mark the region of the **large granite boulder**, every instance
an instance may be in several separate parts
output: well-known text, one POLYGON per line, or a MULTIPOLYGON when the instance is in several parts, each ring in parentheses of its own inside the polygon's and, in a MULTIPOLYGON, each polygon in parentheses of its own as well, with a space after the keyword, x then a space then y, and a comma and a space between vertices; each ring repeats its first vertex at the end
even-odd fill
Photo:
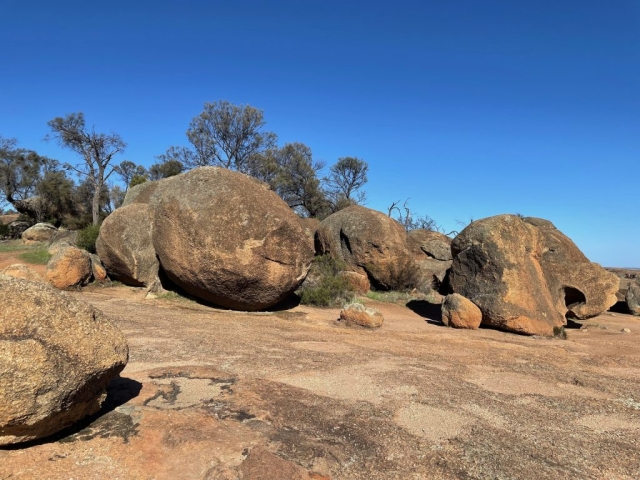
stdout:
POLYGON ((416 267, 409 249, 406 230, 396 221, 383 213, 357 205, 352 205, 329 216, 320 225, 316 233, 316 253, 321 254, 328 254, 345 263, 356 272, 366 273, 374 287, 381 289, 388 289, 394 286, 395 278, 402 269, 416 267))
POLYGON ((217 167, 202 167, 158 182, 149 200, 153 219, 153 244, 163 270, 169 279, 188 293, 205 301, 228 308, 243 310, 259 310, 273 306, 293 292, 306 277, 314 254, 299 219, 283 200, 263 183, 247 175, 217 167))
POLYGON ((45 274, 45 279, 54 286, 61 289, 77 286, 83 286, 89 283, 92 276, 91 255, 86 251, 71 246, 61 250, 49 260, 45 274))
POLYGON ((532 218, 523 219, 515 215, 500 215, 473 222, 453 240, 451 248, 454 258, 449 278, 450 289, 466 297, 479 307, 483 315, 483 324, 515 332, 527 334, 553 335, 554 329, 566 324, 566 318, 581 320, 600 314, 616 303, 616 292, 618 288, 618 278, 586 258, 573 242, 554 227, 552 223, 542 219, 532 218))
POLYGON ((625 300, 630 313, 634 315, 640 315, 640 283, 630 283, 625 296, 625 300))
POLYGON ((58 229, 54 225, 47 223, 37 223, 24 231, 21 235, 22 240, 26 243, 39 242, 49 242, 57 235, 58 229))
POLYGON ((122 333, 99 312, 86 303, 46 285, 0 275, 0 296, 2 303, 0 310, 0 446, 46 437, 97 411, 106 397, 106 386, 126 365, 128 357, 127 343, 122 333))
POLYGON ((141 203, 145 204, 149 203, 151 197, 158 185, 162 181, 146 181, 141 184, 139 184, 129 188, 126 193, 125 198, 121 207, 129 205, 133 203, 141 203))
POLYGON ((96 245, 97 254, 108 273, 110 277, 130 286, 145 286, 149 287, 158 279, 159 265, 152 239, 153 225, 151 208, 148 204, 140 203, 132 203, 117 209, 105 219, 101 226, 96 245))

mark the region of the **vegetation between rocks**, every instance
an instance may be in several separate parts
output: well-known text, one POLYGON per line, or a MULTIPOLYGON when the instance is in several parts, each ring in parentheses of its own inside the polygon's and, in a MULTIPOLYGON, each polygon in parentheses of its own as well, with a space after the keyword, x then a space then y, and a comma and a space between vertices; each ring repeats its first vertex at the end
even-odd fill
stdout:
POLYGON ((340 275, 341 272, 346 270, 346 264, 335 259, 329 255, 322 255, 314 258, 308 277, 308 279, 299 291, 302 304, 327 307, 334 306, 340 306, 352 300, 354 296, 354 290, 348 279, 340 275))
POLYGON ((96 254, 96 241, 98 237, 100 229, 100 225, 89 225, 83 229, 78 232, 77 244, 78 248, 83 249, 91 253, 96 254))
POLYGON ((38 248, 21 253, 18 257, 23 261, 27 263, 34 264, 47 264, 52 255, 49 254, 46 248, 38 248))

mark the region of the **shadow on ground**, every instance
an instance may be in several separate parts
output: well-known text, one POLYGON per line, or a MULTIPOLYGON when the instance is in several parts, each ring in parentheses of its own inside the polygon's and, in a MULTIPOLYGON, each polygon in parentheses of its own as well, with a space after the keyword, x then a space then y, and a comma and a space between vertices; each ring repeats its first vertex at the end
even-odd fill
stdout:
MULTIPOLYGON (((96 424, 112 424, 120 420, 120 415, 129 419, 129 416, 120 414, 113 411, 118 407, 123 405, 132 399, 138 396, 142 388, 142 384, 134 380, 127 378, 123 378, 118 376, 110 382, 107 388, 107 396, 100 410, 94 414, 84 418, 73 425, 54 434, 44 438, 22 443, 4 446, 0 447, 0 450, 18 450, 49 443, 57 442, 76 441, 78 436, 86 435, 87 431, 95 429, 96 424)), ((122 437, 127 442, 127 436, 117 435, 122 437)), ((109 425, 110 429, 113 430, 113 425, 109 425)))

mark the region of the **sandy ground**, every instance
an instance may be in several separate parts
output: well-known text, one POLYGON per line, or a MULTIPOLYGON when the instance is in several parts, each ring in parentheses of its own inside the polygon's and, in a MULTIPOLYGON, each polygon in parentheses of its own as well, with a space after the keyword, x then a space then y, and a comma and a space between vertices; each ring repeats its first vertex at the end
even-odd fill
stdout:
POLYGON ((106 312, 129 338, 130 362, 119 378, 111 384, 106 405, 99 414, 53 439, 0 451, 0 479, 104 479, 276 479, 299 478, 368 479, 494 478, 499 479, 640 479, 640 318, 610 312, 585 322, 586 329, 568 329, 568 340, 520 336, 489 329, 463 332, 439 324, 437 310, 419 302, 406 306, 368 301, 383 312, 386 323, 377 331, 345 327, 337 322, 339 310, 302 307, 267 313, 242 313, 219 310, 184 300, 145 299, 143 290, 125 287, 90 287, 74 294, 106 312))

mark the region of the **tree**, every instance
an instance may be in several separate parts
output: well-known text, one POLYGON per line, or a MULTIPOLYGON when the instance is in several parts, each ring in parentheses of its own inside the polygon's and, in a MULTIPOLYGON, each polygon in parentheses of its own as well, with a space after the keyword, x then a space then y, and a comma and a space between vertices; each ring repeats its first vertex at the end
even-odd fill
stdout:
POLYGON ((153 164, 149 169, 149 178, 152 180, 157 180, 177 175, 183 172, 184 166, 181 162, 176 160, 171 159, 157 163, 153 164))
POLYGON ((134 162, 128 160, 124 160, 118 165, 114 167, 114 171, 122 180, 125 185, 125 190, 128 189, 132 178, 137 175, 142 176, 147 176, 147 171, 143 166, 135 164, 134 162))
POLYGON ((313 161, 311 149, 306 145, 297 142, 285 144, 282 148, 271 150, 258 164, 262 169, 251 173, 270 184, 273 190, 292 208, 302 215, 318 218, 323 218, 330 213, 331 206, 322 188, 318 174, 324 167, 324 161, 313 161))
POLYGON ((392 203, 388 208, 388 216, 392 217, 393 212, 397 211, 398 215, 395 219, 404 227, 406 231, 410 231, 418 229, 422 229, 432 231, 440 231, 441 229, 436 222, 436 221, 427 215, 414 215, 408 206, 409 198, 404 201, 403 207, 405 214, 403 215, 399 207, 400 200, 392 203))
POLYGON ((109 191, 110 207, 111 210, 114 210, 120 207, 124 201, 125 196, 127 192, 120 187, 121 186, 116 185, 111 187, 109 191))
POLYGON ((187 131, 187 137, 194 150, 183 147, 170 147, 165 154, 158 156, 161 161, 174 160, 178 161, 188 168, 194 168, 200 166, 213 165, 248 173, 250 159, 276 146, 277 137, 274 133, 261 131, 266 124, 262 110, 246 105, 236 106, 227 101, 220 101, 211 103, 205 103, 203 112, 193 118, 187 131))
POLYGON ((364 203, 366 200, 366 195, 364 191, 359 191, 367 182, 368 164, 363 160, 356 157, 342 157, 331 167, 329 176, 325 181, 327 185, 327 189, 333 200, 335 211, 340 204, 346 205, 357 203, 364 203))
POLYGON ((98 225, 100 220, 101 195, 106 181, 114 171, 114 167, 110 165, 113 158, 116 154, 123 152, 126 144, 118 134, 112 134, 97 133, 94 127, 90 130, 86 128, 83 112, 69 114, 65 117, 57 117, 47 123, 52 131, 52 138, 56 139, 61 146, 75 152, 82 157, 84 164, 73 165, 65 163, 66 167, 85 177, 88 182, 93 194, 92 205, 92 219, 93 225, 98 225))

